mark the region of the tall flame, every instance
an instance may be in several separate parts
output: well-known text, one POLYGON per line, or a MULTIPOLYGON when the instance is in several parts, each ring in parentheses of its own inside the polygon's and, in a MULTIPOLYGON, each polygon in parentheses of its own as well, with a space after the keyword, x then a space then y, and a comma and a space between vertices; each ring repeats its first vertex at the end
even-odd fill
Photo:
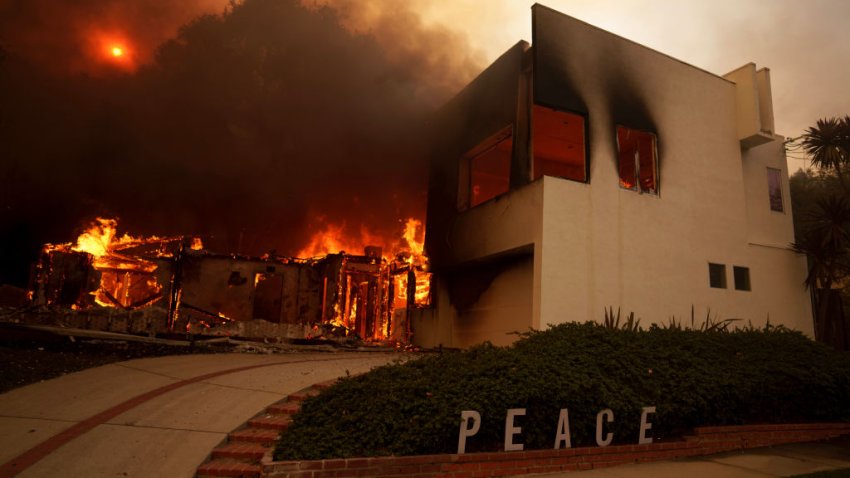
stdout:
POLYGON ((421 261, 426 260, 424 253, 424 228, 421 220, 412 218, 408 218, 403 235, 410 257, 407 261, 412 264, 417 260, 421 261))
MULTIPOLYGON (((100 258, 110 253, 118 246, 131 243, 139 240, 126 234, 117 240, 115 238, 117 234, 117 220, 98 217, 95 222, 78 237, 75 245, 70 249, 77 252, 87 252, 96 258, 100 258)), ((154 235, 153 240, 159 239, 154 235)))

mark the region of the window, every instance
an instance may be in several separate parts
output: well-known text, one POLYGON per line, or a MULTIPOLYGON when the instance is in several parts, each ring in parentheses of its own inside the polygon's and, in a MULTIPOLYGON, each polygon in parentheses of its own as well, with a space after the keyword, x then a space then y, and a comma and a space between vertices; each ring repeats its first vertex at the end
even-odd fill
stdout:
POLYGON ((733 266, 734 285, 736 290, 745 291, 750 291, 751 289, 749 269, 750 268, 738 266, 733 266))
POLYGON ((533 108, 533 178, 537 179, 543 176, 554 176, 583 182, 587 181, 585 146, 585 138, 584 117, 574 114, 535 104, 533 108))
POLYGON ((781 182, 782 171, 779 169, 771 168, 767 168, 768 190, 770 207, 771 211, 784 212, 781 182))
POLYGON ((658 175, 656 145, 656 136, 652 133, 637 130, 618 125, 617 130, 617 137, 619 168, 620 186, 625 189, 634 190, 643 193, 658 194, 658 175))
POLYGON ((720 288, 724 289, 727 288, 726 275, 726 266, 723 264, 709 263, 709 271, 710 287, 715 288, 720 288))
POLYGON ((459 175, 458 207, 461 211, 478 205, 507 192, 510 185, 510 175, 512 152, 512 127, 508 126, 483 142, 471 150, 462 158, 459 175))

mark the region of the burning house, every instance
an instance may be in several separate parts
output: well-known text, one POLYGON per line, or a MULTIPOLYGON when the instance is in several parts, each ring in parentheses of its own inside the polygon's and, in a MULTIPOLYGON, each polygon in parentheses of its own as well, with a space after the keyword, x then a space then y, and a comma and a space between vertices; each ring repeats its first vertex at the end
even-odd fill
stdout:
POLYGON ((794 237, 783 136, 775 135, 769 71, 749 64, 720 77, 540 5, 532 7, 533 43, 519 42, 495 61, 443 108, 434 137, 427 218, 426 248, 435 274, 434 295, 435 319, 414 326, 420 343, 465 347, 486 340, 503 345, 516 339, 510 333, 567 321, 601 320, 607 306, 633 312, 647 323, 688 317, 737 318, 762 326, 766 320, 811 334, 811 306, 804 284, 806 260, 789 249, 794 237))
POLYGON ((412 318, 426 314, 429 301, 430 274, 421 243, 415 237, 422 224, 414 220, 408 221, 405 236, 406 247, 390 258, 382 256, 381 247, 366 247, 363 256, 339 252, 306 259, 268 255, 257 257, 217 253, 204 249, 201 239, 196 237, 117 237, 115 220, 99 219, 74 244, 46 245, 33 273, 32 294, 35 305, 77 311, 64 316, 67 325, 131 332, 204 334, 270 338, 340 337, 355 336, 370 341, 410 344, 412 318))

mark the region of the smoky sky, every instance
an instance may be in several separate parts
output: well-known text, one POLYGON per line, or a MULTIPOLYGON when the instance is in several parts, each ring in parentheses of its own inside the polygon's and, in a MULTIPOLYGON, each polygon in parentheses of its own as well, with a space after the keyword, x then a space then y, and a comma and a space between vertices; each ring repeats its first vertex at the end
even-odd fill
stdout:
POLYGON ((353 233, 364 226, 377 234, 393 234, 406 216, 424 217, 428 120, 432 111, 469 80, 478 68, 462 38, 423 25, 403 2, 391 3, 391 11, 374 13, 368 29, 354 27, 351 2, 344 8, 300 3, 293 0, 246 0, 218 9, 219 2, 188 2, 93 0, 74 2, 38 0, 0 3, 0 233, 0 281, 22 285, 42 243, 70 241, 95 216, 119 216, 121 230, 139 234, 200 234, 211 248, 224 252, 294 254, 323 221, 344 225, 353 233), (111 64, 87 35, 101 38, 104 31, 127 42, 133 54, 131 66, 111 64))

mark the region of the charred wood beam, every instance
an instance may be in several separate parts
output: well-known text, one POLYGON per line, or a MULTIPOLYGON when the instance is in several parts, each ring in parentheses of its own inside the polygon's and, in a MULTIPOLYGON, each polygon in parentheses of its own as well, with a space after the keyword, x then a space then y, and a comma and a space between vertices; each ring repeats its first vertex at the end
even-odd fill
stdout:
POLYGON ((129 308, 124 306, 119 300, 112 295, 109 291, 105 289, 101 289, 104 295, 115 307, 127 310, 129 310, 129 308))
POLYGON ((221 315, 222 314, 212 312, 190 304, 184 301, 179 304, 179 307, 183 308, 187 308, 207 315, 214 318, 226 320, 230 320, 228 318, 221 315))
POLYGON ((128 308, 132 309, 136 309, 144 307, 153 303, 161 299, 163 295, 162 292, 158 292, 144 299, 139 300, 134 302, 130 304, 128 308))

